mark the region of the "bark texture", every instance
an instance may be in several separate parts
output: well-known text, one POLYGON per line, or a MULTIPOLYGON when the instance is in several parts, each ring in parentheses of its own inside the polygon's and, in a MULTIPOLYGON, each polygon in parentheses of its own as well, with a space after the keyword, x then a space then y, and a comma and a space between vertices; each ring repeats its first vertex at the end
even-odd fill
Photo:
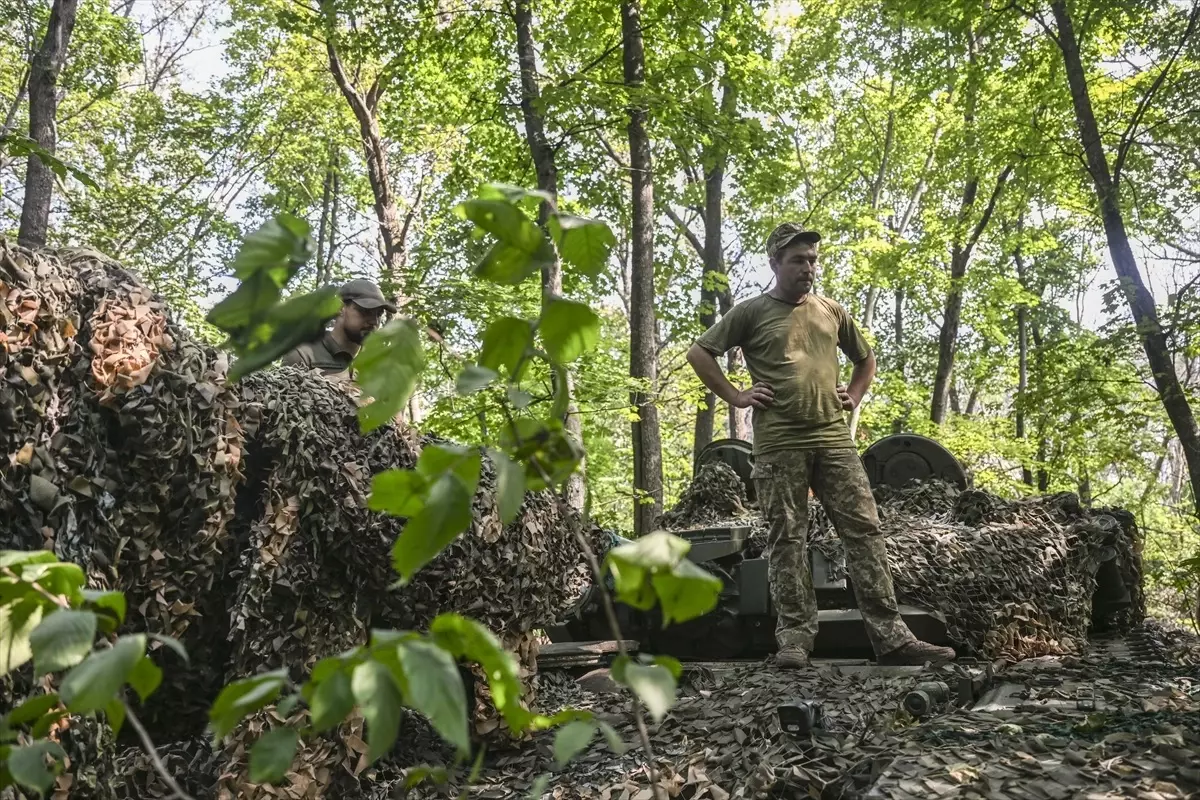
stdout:
MULTIPOLYGON (((65 60, 76 19, 77 0, 55 0, 52 7, 45 36, 34 58, 29 80, 29 137, 52 156, 56 151, 56 120, 58 100, 57 81, 65 60)), ((54 183, 54 172, 34 153, 28 157, 18 243, 23 246, 32 247, 45 245, 46 241, 54 183)))
MULTIPOLYGON (((536 49, 530 0, 516 0, 514 17, 522 94, 521 105, 526 136, 537 178, 537 187, 558 199, 558 175, 554 152, 545 135, 545 121, 538 108, 540 93, 536 67, 536 49)), ((542 268, 541 275, 543 302, 562 294, 562 277, 561 262, 556 249, 554 260, 542 268)), ((583 510, 586 498, 585 464, 581 464, 580 469, 569 478, 565 490, 565 499, 574 509, 583 510)), ((571 399, 564 423, 568 433, 582 444, 582 427, 577 405, 574 401, 574 382, 571 370, 566 370, 566 389, 571 399)), ((555 210, 552 203, 544 201, 540 206, 538 221, 545 231, 551 214, 555 210)))
POLYGON ((622 0, 622 14, 624 82, 630 93, 628 136, 632 185, 631 328, 631 376, 640 387, 631 394, 631 403, 638 417, 633 424, 635 507, 635 536, 652 530, 662 509, 662 462, 658 414, 654 396, 657 382, 657 342, 654 306, 654 210, 651 150, 646 128, 648 112, 644 99, 639 96, 644 83, 644 51, 639 0, 622 0))
MULTIPOLYGON (((385 88, 378 76, 364 94, 346 72, 334 38, 327 38, 326 47, 330 70, 340 91, 350 107, 359 125, 368 179, 373 195, 375 215, 379 226, 380 253, 383 263, 382 290, 401 306, 404 300, 405 272, 408 257, 406 239, 416 206, 402 217, 391 183, 387 149, 375 113, 385 88)), ((334 14, 331 3, 326 0, 321 6, 332 21, 334 14)))
POLYGON ((1188 468, 1196 510, 1200 514, 1200 438, 1194 414, 1177 373, 1153 298, 1143 280, 1130 244, 1118 195, 1118 187, 1110 168, 1095 116, 1071 16, 1063 0, 1055 0, 1051 5, 1057 25, 1057 42, 1062 53, 1083 149, 1097 198, 1111 258, 1143 345, 1161 401, 1181 445, 1188 468))

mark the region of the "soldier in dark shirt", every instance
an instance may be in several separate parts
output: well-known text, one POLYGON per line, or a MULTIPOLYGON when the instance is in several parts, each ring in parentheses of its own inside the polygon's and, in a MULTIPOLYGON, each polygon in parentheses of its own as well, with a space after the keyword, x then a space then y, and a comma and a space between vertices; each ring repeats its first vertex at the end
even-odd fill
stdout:
POLYGON ((384 311, 395 312, 397 307, 386 299, 379 287, 369 280, 357 279, 344 284, 339 293, 343 302, 343 307, 333 326, 318 339, 301 344, 283 357, 282 364, 304 366, 321 371, 325 376, 337 381, 348 381, 352 377, 351 364, 366 337, 378 328, 384 311))

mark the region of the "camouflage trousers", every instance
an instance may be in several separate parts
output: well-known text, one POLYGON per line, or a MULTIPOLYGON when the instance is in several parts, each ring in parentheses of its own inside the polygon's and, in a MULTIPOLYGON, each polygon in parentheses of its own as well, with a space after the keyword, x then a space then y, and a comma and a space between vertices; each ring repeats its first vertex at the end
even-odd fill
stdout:
POLYGON ((777 616, 776 639, 780 648, 798 647, 810 653, 818 631, 818 610, 808 557, 808 497, 810 487, 823 506, 844 545, 848 570, 859 608, 875 653, 881 655, 916 639, 898 612, 894 588, 874 497, 857 451, 853 448, 828 448, 774 452, 756 457, 753 472, 758 500, 769 527, 769 556, 768 571, 771 595, 777 616))

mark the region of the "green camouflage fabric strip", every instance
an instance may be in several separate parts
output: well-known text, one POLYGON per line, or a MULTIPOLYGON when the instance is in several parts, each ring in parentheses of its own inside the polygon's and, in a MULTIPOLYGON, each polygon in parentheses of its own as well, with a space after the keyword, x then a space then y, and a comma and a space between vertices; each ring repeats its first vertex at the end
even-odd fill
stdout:
POLYGON ((844 545, 848 570, 870 640, 878 656, 915 640, 898 611, 893 583, 875 501, 857 451, 853 448, 820 448, 767 453, 755 459, 753 475, 761 508, 768 524, 769 570, 770 589, 777 616, 776 638, 779 648, 798 647, 810 652, 818 631, 818 609, 808 561, 808 496, 810 487, 826 511, 844 545))

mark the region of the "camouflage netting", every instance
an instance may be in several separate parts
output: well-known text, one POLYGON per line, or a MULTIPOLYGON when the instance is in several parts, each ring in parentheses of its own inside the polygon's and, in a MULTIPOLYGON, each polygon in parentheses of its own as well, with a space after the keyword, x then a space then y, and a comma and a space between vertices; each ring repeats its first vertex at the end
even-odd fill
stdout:
MULTIPOLYGON (((81 250, 31 251, 0 241, 0 443, 8 456, 0 465, 0 548, 48 548, 83 567, 93 587, 121 589, 129 600, 128 630, 168 633, 182 640, 193 660, 187 668, 165 649, 158 656, 165 682, 140 715, 159 745, 210 787, 240 780, 245 770, 244 745, 259 719, 239 728, 228 747, 216 752, 202 739, 208 704, 227 679, 284 665, 299 679, 316 660, 364 642, 370 627, 422 628, 439 612, 459 612, 492 627, 530 676, 536 668, 537 628, 559 616, 584 589, 587 573, 572 528, 580 522, 547 492, 528 494, 516 520, 502 526, 494 501, 495 471, 485 459, 471 528, 405 587, 392 591, 391 547, 404 522, 365 509, 373 473, 414 464, 422 446, 439 440, 395 424, 362 435, 351 392, 296 368, 280 368, 229 387, 227 356, 193 338, 141 281, 98 253, 81 250)), ((360 726, 308 743, 295 781, 312 785, 284 796, 309 796, 355 774, 361 742, 360 726)), ((105 745, 129 779, 89 778, 98 797, 168 796, 135 746, 127 725, 120 744, 105 745)), ((476 734, 503 739, 481 675, 476 674, 476 734)), ((0 707, 15 701, 33 688, 24 672, 0 681, 0 707)), ((68 726, 80 739, 90 736, 87 724, 73 717, 68 726)))
MULTIPOLYGON (((1078 651, 1090 629, 1125 630, 1144 619, 1145 606, 1140 577, 1141 540, 1132 516, 1119 509, 1083 509, 1075 495, 1063 494, 1013 502, 975 489, 962 492, 950 484, 931 482, 899 490, 882 486, 876 493, 899 602, 934 608, 944 613, 951 638, 964 653, 986 657, 1021 658, 1078 651), (1132 598, 1128 607, 1094 619, 1092 599, 1101 562, 1112 559, 1132 598)), ((705 464, 677 506, 661 518, 665 528, 681 529, 727 521, 750 526, 754 540, 746 555, 757 556, 765 546, 766 527, 756 508, 750 510, 741 481, 730 467, 722 463, 705 464)), ((845 564, 844 551, 818 501, 810 500, 810 541, 836 566, 845 564)))

